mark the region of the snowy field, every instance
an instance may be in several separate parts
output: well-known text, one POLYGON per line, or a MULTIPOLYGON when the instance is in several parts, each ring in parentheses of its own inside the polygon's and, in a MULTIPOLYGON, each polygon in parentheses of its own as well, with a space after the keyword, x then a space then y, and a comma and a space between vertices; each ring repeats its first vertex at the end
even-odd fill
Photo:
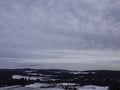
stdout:
MULTIPOLYGON (((33 83, 35 84, 26 85, 25 87, 17 86, 10 86, 2 88, 0 88, 0 90, 67 90, 65 89, 64 89, 58 86, 53 88, 46 88, 48 87, 44 88, 39 88, 42 86, 47 86, 45 84, 41 83, 33 83)), ((85 85, 87 86, 83 86, 79 87, 81 86, 76 86, 76 89, 75 90, 109 90, 109 88, 107 86, 103 87, 92 85, 85 85)), ((63 83, 64 86, 69 85, 74 85, 69 83, 67 84, 68 83, 63 83)), ((73 90, 75 89, 66 89, 69 90, 73 90)))

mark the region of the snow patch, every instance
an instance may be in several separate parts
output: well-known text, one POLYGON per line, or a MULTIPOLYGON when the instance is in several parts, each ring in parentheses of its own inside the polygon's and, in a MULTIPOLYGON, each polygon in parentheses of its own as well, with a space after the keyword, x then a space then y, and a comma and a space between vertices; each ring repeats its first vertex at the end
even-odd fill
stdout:
POLYGON ((107 86, 102 87, 102 86, 89 85, 84 85, 86 86, 79 87, 78 90, 109 90, 109 87, 107 86))
POLYGON ((24 78, 22 79, 33 80, 39 80, 37 79, 41 80, 44 78, 40 77, 32 76, 27 76, 17 75, 13 75, 12 78, 15 79, 20 79, 24 78))
POLYGON ((41 87, 45 86, 44 87, 48 86, 48 84, 42 83, 35 83, 33 84, 27 85, 24 87, 36 88, 41 87))

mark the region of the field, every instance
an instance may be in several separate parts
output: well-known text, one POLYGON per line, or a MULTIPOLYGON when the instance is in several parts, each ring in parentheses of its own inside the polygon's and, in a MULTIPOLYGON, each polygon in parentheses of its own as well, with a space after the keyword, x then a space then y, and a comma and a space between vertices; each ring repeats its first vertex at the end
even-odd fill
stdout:
POLYGON ((120 90, 120 71, 110 71, 104 70, 82 71, 73 71, 67 70, 49 69, 1 69, 0 72, 0 90, 120 90))

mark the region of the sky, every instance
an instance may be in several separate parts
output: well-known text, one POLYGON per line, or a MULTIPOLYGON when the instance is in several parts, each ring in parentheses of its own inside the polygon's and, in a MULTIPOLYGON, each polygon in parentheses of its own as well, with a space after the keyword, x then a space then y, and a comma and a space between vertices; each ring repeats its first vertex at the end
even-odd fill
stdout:
MULTIPOLYGON (((0 59, 1 61, 5 59, 9 60, 10 58, 14 59, 17 61, 21 61, 18 59, 21 59, 25 61, 32 59, 33 61, 37 58, 37 61, 44 61, 40 59, 42 58, 46 59, 51 59, 52 57, 53 62, 63 61, 66 62, 77 62, 81 63, 83 59, 86 62, 92 62, 96 61, 99 62, 105 61, 109 61, 111 65, 115 60, 115 64, 114 67, 120 69, 118 66, 120 57, 119 53, 120 47, 120 0, 0 0, 0 59), (79 57, 80 58, 76 59, 76 51, 79 57), (75 58, 71 61, 71 56, 75 58), (83 55, 83 54, 88 56, 81 56, 81 54, 83 55), (68 57, 66 58, 66 52, 68 57), (98 57, 99 54, 100 57, 98 57), (63 60, 60 59, 62 58, 63 60), (90 60, 87 59, 89 58, 90 60), (97 56, 96 55, 97 52, 97 56)), ((50 60, 43 60, 46 62, 52 61, 50 60)))

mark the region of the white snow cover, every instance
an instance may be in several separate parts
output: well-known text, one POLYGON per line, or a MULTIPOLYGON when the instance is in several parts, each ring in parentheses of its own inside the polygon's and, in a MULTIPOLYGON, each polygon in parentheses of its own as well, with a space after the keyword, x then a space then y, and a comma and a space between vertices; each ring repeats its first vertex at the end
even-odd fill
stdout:
POLYGON ((40 83, 36 83, 28 85, 27 85, 24 87, 36 88, 43 86, 48 86, 48 84, 40 83))
POLYGON ((65 89, 57 88, 43 88, 40 90, 63 90, 65 89))
POLYGON ((74 71, 69 73, 76 74, 89 74, 89 72, 82 72, 74 71))
POLYGON ((73 86, 77 84, 75 83, 61 83, 57 85, 69 86, 73 86))
POLYGON ((82 87, 77 88, 79 89, 77 90, 109 90, 109 87, 107 86, 103 86, 105 87, 101 86, 90 85, 86 85, 82 87))
POLYGON ((76 74, 87 74, 92 73, 90 74, 95 74, 95 72, 81 72, 77 71, 73 71, 69 73, 76 74))
POLYGON ((40 79, 41 81, 42 77, 29 76, 16 75, 13 75, 12 78, 15 79, 22 79, 23 78, 29 80, 27 79, 31 80, 35 80, 40 79))
MULTIPOLYGON (((39 86, 47 85, 48 84, 38 83, 33 83, 35 84, 26 85, 25 87, 15 86, 10 86, 2 88, 0 88, 0 90, 64 90, 64 89, 56 87, 54 88, 40 88, 39 86)), ((90 85, 86 85, 82 87, 77 87, 77 90, 109 90, 109 87, 105 86, 105 87, 90 85)))
POLYGON ((12 90, 16 88, 20 88, 22 86, 16 85, 14 86, 1 87, 0 90, 12 90))

